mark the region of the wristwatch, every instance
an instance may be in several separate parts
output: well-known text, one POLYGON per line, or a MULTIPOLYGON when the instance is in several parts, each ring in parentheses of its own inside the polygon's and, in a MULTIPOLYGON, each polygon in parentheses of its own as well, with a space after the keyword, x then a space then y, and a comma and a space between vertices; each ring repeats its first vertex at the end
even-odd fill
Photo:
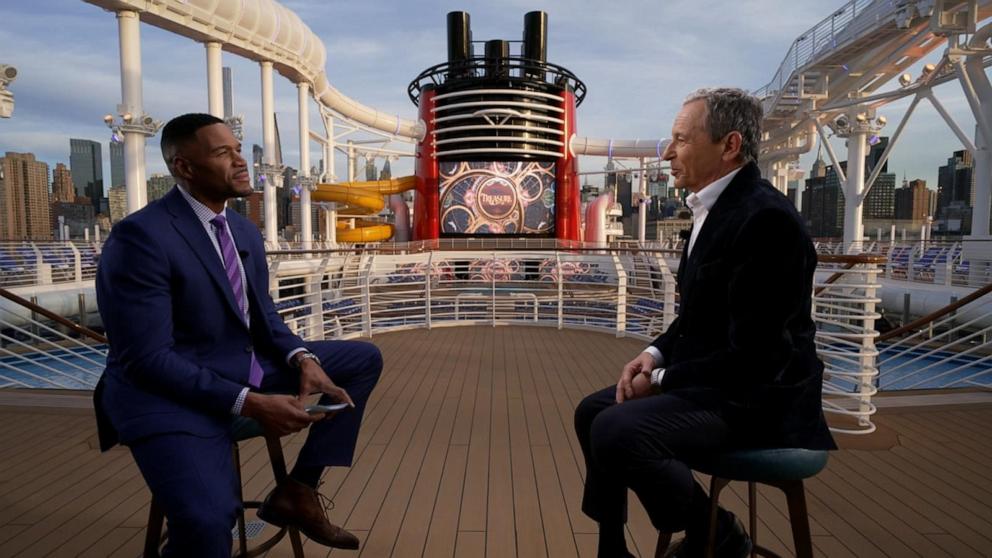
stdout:
POLYGON ((292 363, 293 366, 298 369, 302 367, 303 361, 309 359, 315 361, 319 365, 321 364, 320 360, 317 355, 312 352, 308 351, 301 351, 293 356, 292 363))
POLYGON ((652 391, 656 394, 661 393, 661 384, 663 377, 665 373, 665 368, 656 368, 651 371, 650 380, 650 384, 652 391))

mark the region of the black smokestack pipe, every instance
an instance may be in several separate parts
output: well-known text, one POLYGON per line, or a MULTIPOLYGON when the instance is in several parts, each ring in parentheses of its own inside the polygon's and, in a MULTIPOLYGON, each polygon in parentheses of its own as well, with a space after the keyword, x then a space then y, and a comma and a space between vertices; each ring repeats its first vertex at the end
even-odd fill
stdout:
POLYGON ((448 63, 454 65, 465 61, 472 57, 470 18, 469 13, 461 11, 452 11, 447 14, 448 58, 448 63))
POLYGON ((496 40, 489 40, 485 42, 486 73, 487 77, 506 77, 507 59, 509 55, 509 41, 494 39, 496 40))
POLYGON ((523 48, 522 56, 527 59, 533 60, 545 63, 547 59, 547 26, 548 18, 547 13, 540 11, 533 11, 525 14, 524 19, 523 48))

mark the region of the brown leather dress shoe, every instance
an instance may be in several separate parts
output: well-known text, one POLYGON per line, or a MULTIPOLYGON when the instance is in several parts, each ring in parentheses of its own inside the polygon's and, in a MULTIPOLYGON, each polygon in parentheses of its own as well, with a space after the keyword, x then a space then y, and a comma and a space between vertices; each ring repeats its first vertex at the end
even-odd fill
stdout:
POLYGON ((326 510, 320 503, 317 490, 288 477, 271 491, 259 509, 257 514, 260 519, 278 527, 292 526, 297 528, 310 539, 325 546, 344 549, 359 549, 359 538, 344 529, 329 522, 326 515, 326 510))

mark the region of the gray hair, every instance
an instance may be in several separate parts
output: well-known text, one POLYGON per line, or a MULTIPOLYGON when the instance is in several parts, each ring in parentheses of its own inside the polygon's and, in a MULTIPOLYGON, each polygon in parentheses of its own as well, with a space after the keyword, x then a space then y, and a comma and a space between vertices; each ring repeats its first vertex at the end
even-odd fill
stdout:
POLYGON ((741 155, 745 163, 752 161, 757 162, 760 142, 763 111, 760 101, 743 90, 736 88, 704 88, 694 92, 687 97, 683 104, 703 99, 707 108, 706 126, 713 142, 716 142, 731 132, 736 131, 742 135, 741 155))

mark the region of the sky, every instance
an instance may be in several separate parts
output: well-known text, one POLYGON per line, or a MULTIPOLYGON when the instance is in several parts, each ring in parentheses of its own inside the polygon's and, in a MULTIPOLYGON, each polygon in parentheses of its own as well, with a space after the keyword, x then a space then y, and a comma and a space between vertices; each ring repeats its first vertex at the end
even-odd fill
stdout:
MULTIPOLYGON (((793 40, 847 2, 835 0, 613 0, 505 0, 501 2, 422 0, 414 3, 389 0, 283 0, 323 40, 328 52, 327 72, 331 83, 346 95, 388 113, 414 119, 417 113, 405 90, 417 73, 446 59, 446 13, 455 9, 470 12, 473 40, 520 40, 525 12, 543 9, 549 16, 548 61, 568 68, 587 84, 588 94, 577 115, 577 133, 581 136, 622 139, 668 138, 672 121, 686 95, 697 88, 720 85, 755 90, 770 81, 793 40)), ((13 118, 0 120, 0 151, 32 152, 51 166, 69 162, 69 137, 93 139, 103 144, 105 184, 109 179, 109 130, 101 119, 121 102, 117 29, 115 16, 81 0, 0 1, 0 21, 16 23, 0 26, 0 64, 15 65, 20 73, 10 89, 16 97, 13 118)), ((181 113, 207 110, 205 51, 203 45, 149 25, 141 25, 144 106, 147 113, 163 121, 181 113)), ((935 189, 937 170, 961 144, 929 104, 921 102, 890 159, 889 170, 909 179, 922 178, 935 189)), ((233 69, 235 114, 244 114, 246 154, 252 143, 262 144, 260 78, 258 64, 225 52, 223 63, 233 69)), ((274 87, 285 163, 298 167, 296 87, 278 75, 274 87)), ((935 88, 935 93, 965 131, 974 130, 974 121, 957 81, 935 88)), ((891 134, 910 101, 903 99, 878 111, 890 121, 882 135, 891 134)), ((148 174, 165 171, 156 137, 149 140, 146 152, 148 174)), ((411 158, 392 162, 394 176, 412 172, 411 158)), ((601 170, 603 159, 585 158, 580 162, 582 171, 601 170)), ((842 140, 832 140, 841 160, 846 154, 842 140)), ((313 103, 311 129, 322 130, 313 103)), ((802 169, 810 168, 816 151, 802 158, 802 169)), ((311 141, 311 161, 319 160, 319 147, 311 141)), ((337 161, 337 175, 345 174, 343 160, 337 161)), ((923 62, 938 58, 940 49, 923 62)))

